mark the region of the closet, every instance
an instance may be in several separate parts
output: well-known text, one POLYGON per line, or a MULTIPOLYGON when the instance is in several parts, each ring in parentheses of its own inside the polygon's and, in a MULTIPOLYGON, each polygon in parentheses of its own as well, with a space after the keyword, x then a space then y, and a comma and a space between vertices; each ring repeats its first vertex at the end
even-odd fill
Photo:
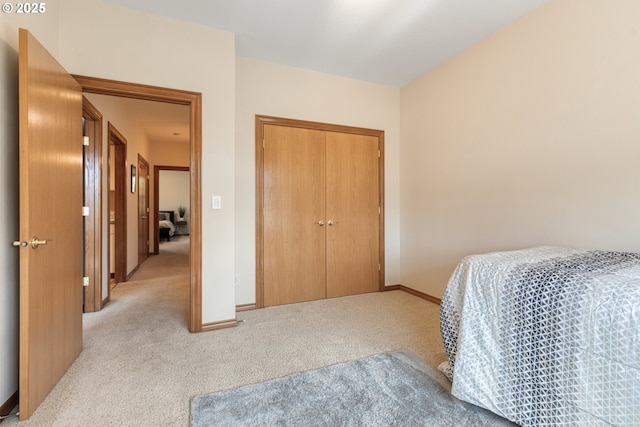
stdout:
POLYGON ((384 132, 380 131, 261 116, 256 116, 257 205, 257 268, 256 307, 262 307, 378 291, 383 284, 383 169, 383 144, 384 132))

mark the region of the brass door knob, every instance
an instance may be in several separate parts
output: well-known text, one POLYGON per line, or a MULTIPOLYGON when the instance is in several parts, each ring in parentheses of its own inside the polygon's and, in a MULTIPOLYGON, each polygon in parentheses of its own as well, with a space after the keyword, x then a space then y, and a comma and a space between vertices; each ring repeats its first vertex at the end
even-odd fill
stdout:
POLYGON ((33 249, 37 249, 37 247, 41 245, 45 245, 50 241, 53 239, 45 240, 40 240, 36 237, 33 237, 31 241, 29 243, 32 247, 33 249))

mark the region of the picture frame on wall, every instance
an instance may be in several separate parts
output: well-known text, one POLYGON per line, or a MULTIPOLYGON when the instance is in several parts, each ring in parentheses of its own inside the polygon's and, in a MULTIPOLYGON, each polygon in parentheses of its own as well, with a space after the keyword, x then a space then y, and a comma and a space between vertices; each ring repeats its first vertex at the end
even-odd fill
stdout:
POLYGON ((133 165, 131 165, 131 193, 135 193, 136 191, 136 167, 133 165))

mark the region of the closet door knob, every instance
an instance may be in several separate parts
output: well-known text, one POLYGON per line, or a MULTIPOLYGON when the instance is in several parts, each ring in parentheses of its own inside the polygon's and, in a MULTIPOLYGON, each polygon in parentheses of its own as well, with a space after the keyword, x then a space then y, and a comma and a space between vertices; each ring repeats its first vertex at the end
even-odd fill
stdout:
POLYGON ((322 221, 318 221, 317 224, 321 226, 324 226, 324 222, 321 220, 322 221))
POLYGON ((330 226, 335 225, 333 224, 337 224, 337 221, 335 222, 331 220, 329 220, 327 224, 330 226))

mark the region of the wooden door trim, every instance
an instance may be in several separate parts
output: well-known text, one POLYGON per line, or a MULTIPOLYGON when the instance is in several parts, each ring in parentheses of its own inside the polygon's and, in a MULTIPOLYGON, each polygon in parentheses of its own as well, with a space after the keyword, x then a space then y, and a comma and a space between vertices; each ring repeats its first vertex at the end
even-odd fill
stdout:
POLYGON ((256 138, 255 142, 256 196, 256 308, 264 308, 264 286, 263 277, 264 273, 263 254, 264 243, 263 238, 263 205, 264 201, 263 188, 263 156, 264 124, 308 129, 372 136, 377 137, 379 142, 379 190, 380 204, 379 227, 379 254, 380 270, 378 287, 380 291, 384 290, 385 285, 384 281, 385 275, 384 206, 384 131, 358 127, 324 123, 262 115, 255 115, 255 132, 256 138))
POLYGON ((170 166, 158 165, 154 165, 154 214, 153 218, 154 230, 154 254, 159 254, 159 224, 157 220, 159 213, 159 174, 161 170, 178 171, 190 171, 189 167, 170 166))
MULTIPOLYGON (((139 214, 140 210, 140 185, 139 185, 142 167, 140 166, 142 165, 146 166, 147 173, 146 182, 146 207, 148 211, 149 205, 149 163, 142 155, 138 153, 138 220, 138 225, 140 220, 139 214)), ((147 224, 146 233, 147 238, 146 241, 146 256, 140 258, 140 248, 138 248, 138 267, 148 258, 150 253, 149 248, 149 228, 147 224)), ((139 229, 138 230, 138 244, 140 241, 140 234, 145 231, 139 229)), ((147 218, 147 222, 151 221, 150 220, 150 212, 146 212, 147 218)))
POLYGON ((271 116, 256 115, 256 126, 266 124, 309 129, 363 135, 379 137, 384 136, 384 130, 379 130, 371 129, 351 126, 308 121, 288 118, 283 118, 271 116))
MULTIPOLYGON (((115 197, 115 204, 114 209, 116 222, 115 233, 115 243, 114 247, 115 255, 115 277, 116 283, 127 281, 127 248, 128 244, 127 237, 127 193, 128 193, 126 164, 127 154, 127 140, 115 127, 111 122, 108 122, 108 143, 114 146, 114 158, 108 160, 114 163, 115 197)), ((111 290, 109 286, 108 294, 110 299, 111 290)), ((108 174, 109 183, 111 179, 109 170, 108 174)))
POLYGON ((194 333, 203 331, 202 318, 202 262, 201 243, 202 239, 201 230, 201 168, 202 146, 202 93, 200 93, 124 82, 77 75, 72 75, 81 85, 84 92, 171 103, 175 104, 186 105, 190 107, 190 299, 189 330, 194 333))
POLYGON ((85 153, 86 162, 85 177, 85 204, 89 209, 89 216, 85 222, 85 275, 89 277, 89 286, 85 288, 84 305, 84 312, 93 312, 101 310, 102 306, 102 231, 101 227, 102 221, 102 122, 103 116, 89 100, 83 96, 83 117, 85 117, 85 127, 89 128, 87 133, 90 141, 85 153))

